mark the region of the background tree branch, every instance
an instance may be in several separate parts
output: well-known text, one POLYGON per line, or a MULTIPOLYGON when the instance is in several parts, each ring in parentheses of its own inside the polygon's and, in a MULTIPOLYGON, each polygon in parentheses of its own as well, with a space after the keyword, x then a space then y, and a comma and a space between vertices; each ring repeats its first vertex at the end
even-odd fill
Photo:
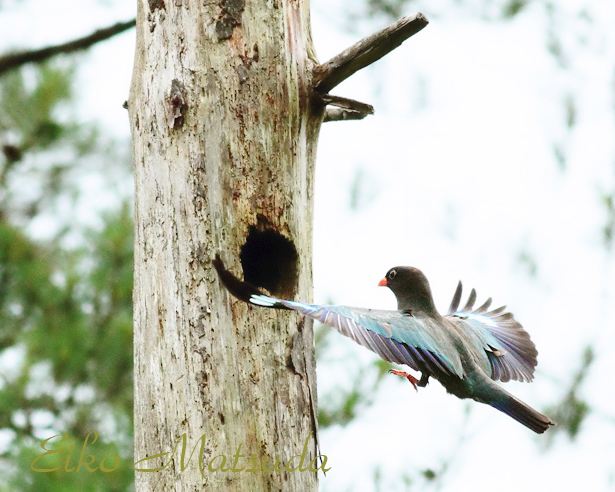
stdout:
POLYGON ((86 49, 99 42, 110 38, 135 26, 136 20, 133 19, 129 21, 117 23, 109 27, 97 30, 93 33, 87 36, 65 43, 40 49, 9 54, 0 57, 0 75, 6 72, 20 67, 28 63, 39 63, 59 54, 66 53, 70 53, 81 50, 86 49))

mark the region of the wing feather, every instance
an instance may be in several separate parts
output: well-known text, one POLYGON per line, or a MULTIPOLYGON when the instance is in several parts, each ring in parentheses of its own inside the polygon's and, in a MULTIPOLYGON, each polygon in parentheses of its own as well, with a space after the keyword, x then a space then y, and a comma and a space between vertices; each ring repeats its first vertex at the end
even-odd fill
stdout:
POLYGON ((292 309, 334 328, 339 332, 379 355, 382 359, 394 363, 407 365, 418 371, 427 371, 431 374, 443 373, 463 378, 463 372, 459 355, 439 324, 426 319, 417 318, 401 312, 364 309, 341 306, 323 306, 278 299, 259 294, 251 296, 249 302, 260 306, 292 309))
MULTIPOLYGON (((505 306, 490 311, 486 311, 491 304, 491 298, 474 311, 471 310, 476 298, 476 294, 473 288, 465 308, 449 313, 449 317, 457 320, 457 324, 462 326, 466 331, 474 336, 485 351, 491 370, 491 379, 505 382, 510 380, 529 381, 533 379, 534 371, 537 361, 537 351, 528 334, 510 312, 505 312, 505 306)), ((461 296, 459 286, 454 297, 457 307, 461 296)))
POLYGON ((488 298, 483 305, 482 305, 473 312, 476 314, 481 314, 487 312, 487 311, 490 306, 492 302, 492 298, 488 298))
POLYGON ((462 310, 464 312, 470 311, 474 305, 476 301, 477 295, 475 289, 472 289, 469 297, 467 302, 465 306, 462 310))
POLYGON ((462 290, 462 285, 461 281, 459 281, 448 312, 449 315, 454 313, 457 312, 461 300, 462 290))

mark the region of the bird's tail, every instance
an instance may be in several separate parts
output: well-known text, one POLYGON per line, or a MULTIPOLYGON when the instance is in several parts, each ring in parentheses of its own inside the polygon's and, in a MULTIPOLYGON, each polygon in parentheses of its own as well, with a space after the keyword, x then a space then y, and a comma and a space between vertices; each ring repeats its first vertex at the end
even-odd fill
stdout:
POLYGON ((557 424, 551 420, 546 416, 535 410, 500 387, 498 398, 485 402, 506 414, 535 432, 541 434, 545 432, 549 427, 557 424))

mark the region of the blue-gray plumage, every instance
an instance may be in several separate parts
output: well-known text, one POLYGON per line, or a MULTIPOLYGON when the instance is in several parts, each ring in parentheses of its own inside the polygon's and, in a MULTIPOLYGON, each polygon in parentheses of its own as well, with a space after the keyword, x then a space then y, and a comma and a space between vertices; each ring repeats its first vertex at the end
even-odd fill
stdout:
POLYGON ((473 309, 477 294, 473 289, 465 306, 459 310, 462 288, 459 282, 447 316, 442 316, 436 311, 428 281, 420 270, 410 267, 395 267, 390 270, 378 285, 390 287, 397 299, 398 310, 394 311, 311 304, 279 299, 264 295, 253 287, 237 279, 225 269, 218 256, 214 264, 224 284, 238 298, 255 305, 273 308, 294 310, 328 325, 392 363, 407 365, 422 374, 420 381, 402 371, 392 371, 408 379, 414 386, 425 386, 430 376, 436 379, 450 392, 460 398, 469 398, 488 404, 505 413, 537 433, 544 433, 554 422, 522 402, 493 381, 532 381, 536 362, 537 351, 528 334, 504 307, 489 311, 490 299, 477 309, 473 309))

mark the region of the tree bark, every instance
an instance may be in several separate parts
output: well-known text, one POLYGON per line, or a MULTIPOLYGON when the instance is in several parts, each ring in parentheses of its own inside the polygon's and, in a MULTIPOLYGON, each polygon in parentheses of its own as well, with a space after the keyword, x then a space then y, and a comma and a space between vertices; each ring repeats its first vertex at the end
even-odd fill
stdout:
POLYGON ((180 440, 173 463, 156 473, 136 472, 136 491, 220 490, 247 491, 274 490, 317 490, 317 474, 312 471, 288 471, 299 465, 301 455, 307 439, 305 469, 316 455, 316 396, 312 325, 291 313, 252 308, 231 298, 218 279, 211 262, 219 251, 231 270, 244 272, 245 278, 275 294, 306 301, 312 298, 312 191, 315 149, 325 107, 311 103, 312 74, 316 63, 311 44, 308 0, 220 0, 216 2, 188 0, 138 0, 136 57, 128 107, 134 143, 135 189, 135 273, 134 298, 135 410, 135 461, 162 453, 167 455, 137 464, 136 469, 155 469, 168 464, 176 442, 180 440), (181 435, 186 437, 185 470, 181 463, 181 435), (272 264, 278 276, 269 277, 261 271, 272 264), (202 474, 196 458, 204 441, 202 474), (256 467, 248 458, 254 454, 258 472, 246 471, 256 467), (278 456, 278 471, 262 471, 273 467, 278 456))
POLYGON ((421 13, 405 18, 355 44, 323 65, 317 65, 311 41, 308 0, 207 0, 138 0, 137 47, 128 108, 133 136, 135 171, 135 262, 134 309, 136 490, 308 491, 317 489, 316 469, 327 469, 326 458, 318 460, 316 380, 312 323, 288 312, 257 309, 231 299, 214 272, 213 259, 222 275, 230 277, 217 253, 224 257, 231 271, 243 270, 245 281, 283 298, 310 301, 314 161, 319 129, 328 103, 342 109, 342 113, 328 110, 329 120, 355 119, 373 113, 371 105, 329 94, 329 90, 359 70, 381 58, 429 22, 421 13))

